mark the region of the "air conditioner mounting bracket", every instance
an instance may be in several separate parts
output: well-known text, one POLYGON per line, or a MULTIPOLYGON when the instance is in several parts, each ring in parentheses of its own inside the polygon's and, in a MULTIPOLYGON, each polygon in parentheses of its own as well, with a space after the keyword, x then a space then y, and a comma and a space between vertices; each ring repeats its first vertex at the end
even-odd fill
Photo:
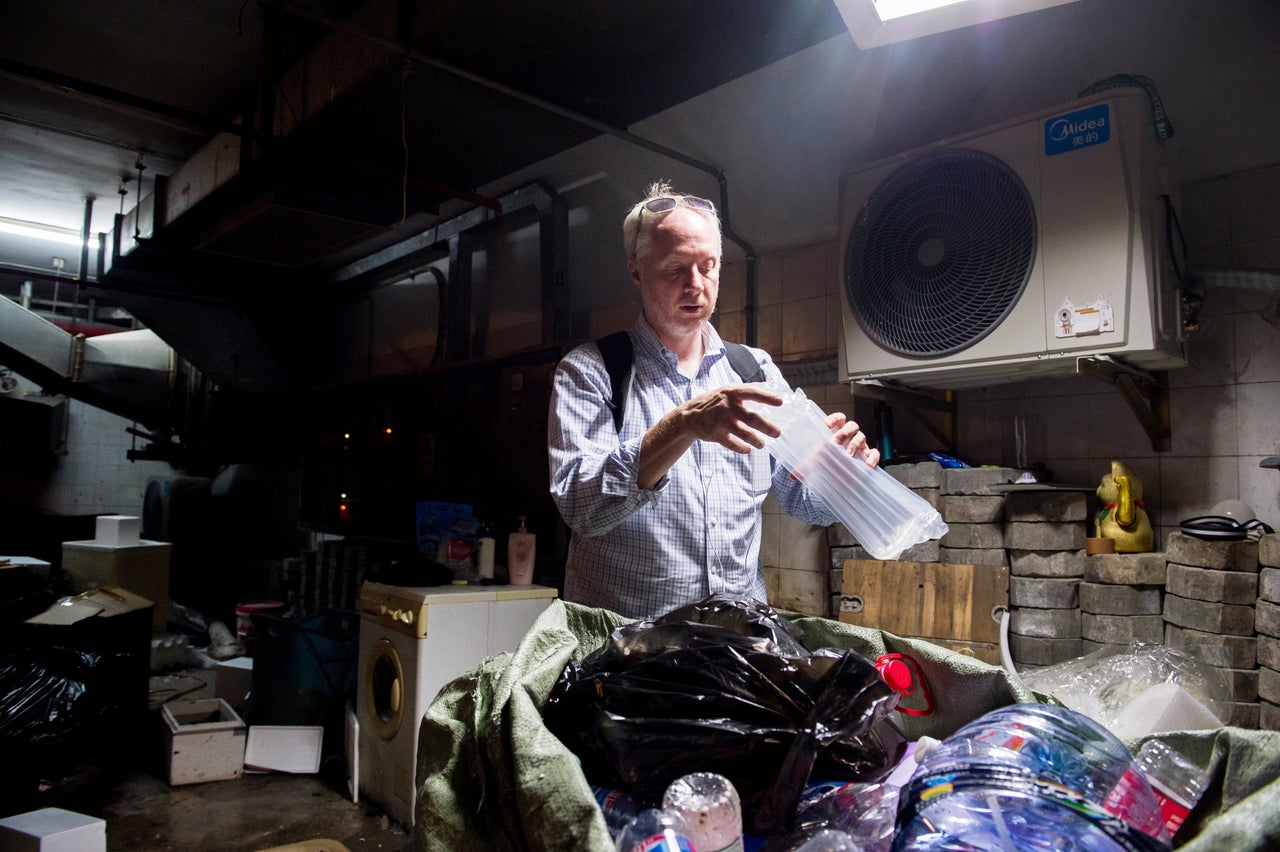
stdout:
POLYGON ((1106 356, 1087 356, 1077 358, 1077 373, 1101 380, 1117 388, 1149 437, 1155 452, 1171 452, 1171 423, 1167 371, 1146 372, 1118 362, 1106 356))

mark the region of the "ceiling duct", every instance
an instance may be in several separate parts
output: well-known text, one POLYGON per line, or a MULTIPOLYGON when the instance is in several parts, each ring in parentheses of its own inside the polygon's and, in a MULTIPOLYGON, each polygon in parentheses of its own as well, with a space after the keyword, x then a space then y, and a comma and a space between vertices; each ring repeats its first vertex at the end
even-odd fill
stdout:
POLYGON ((176 369, 176 360, 172 349, 149 330, 126 331, 92 337, 71 334, 9 299, 0 298, 0 360, 47 391, 68 396, 149 426, 159 426, 171 398, 176 369))

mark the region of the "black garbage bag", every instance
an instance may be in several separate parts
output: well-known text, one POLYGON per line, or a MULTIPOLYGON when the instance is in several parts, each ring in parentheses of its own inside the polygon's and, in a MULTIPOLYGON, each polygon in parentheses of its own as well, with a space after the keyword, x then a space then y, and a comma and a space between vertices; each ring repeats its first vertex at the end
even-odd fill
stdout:
POLYGON ((5 772, 0 773, 0 800, 20 809, 34 804, 41 791, 48 791, 50 795, 75 785, 88 768, 96 764, 120 740, 119 710, 113 701, 112 683, 119 680, 128 663, 121 655, 52 646, 0 655, 0 755, 4 755, 5 772))
POLYGON ((808 651, 801 642, 799 629, 766 605, 753 600, 714 595, 661 617, 618 627, 600 649, 565 668, 543 708, 544 723, 581 760, 585 777, 595 784, 633 791, 642 797, 657 798, 674 778, 696 771, 715 771, 727 777, 739 791, 746 829, 761 836, 790 828, 801 792, 812 774, 825 780, 882 781, 902 758, 908 741, 891 716, 899 697, 881 679, 873 664, 851 651, 808 651))

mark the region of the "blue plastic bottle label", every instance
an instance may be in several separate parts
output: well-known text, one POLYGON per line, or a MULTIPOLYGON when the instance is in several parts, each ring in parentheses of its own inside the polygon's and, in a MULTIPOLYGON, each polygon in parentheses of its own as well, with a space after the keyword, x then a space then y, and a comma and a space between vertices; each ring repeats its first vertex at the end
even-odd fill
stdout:
POLYGON ((683 836, 670 831, 644 839, 633 845, 629 852, 692 852, 693 847, 690 841, 683 836))

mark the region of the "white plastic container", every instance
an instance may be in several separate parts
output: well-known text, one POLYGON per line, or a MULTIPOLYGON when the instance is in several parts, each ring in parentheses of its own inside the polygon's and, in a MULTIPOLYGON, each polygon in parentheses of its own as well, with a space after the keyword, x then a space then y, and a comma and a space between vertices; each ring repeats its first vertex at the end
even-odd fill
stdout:
POLYGON ((796 474, 849 530, 860 545, 876 559, 891 560, 913 545, 942 536, 949 530, 939 513, 926 501, 883 470, 851 457, 835 440, 825 421, 826 414, 799 389, 794 390, 770 384, 768 389, 784 398, 781 406, 770 406, 754 403, 747 404, 782 430, 778 438, 765 438, 767 451, 796 474))

